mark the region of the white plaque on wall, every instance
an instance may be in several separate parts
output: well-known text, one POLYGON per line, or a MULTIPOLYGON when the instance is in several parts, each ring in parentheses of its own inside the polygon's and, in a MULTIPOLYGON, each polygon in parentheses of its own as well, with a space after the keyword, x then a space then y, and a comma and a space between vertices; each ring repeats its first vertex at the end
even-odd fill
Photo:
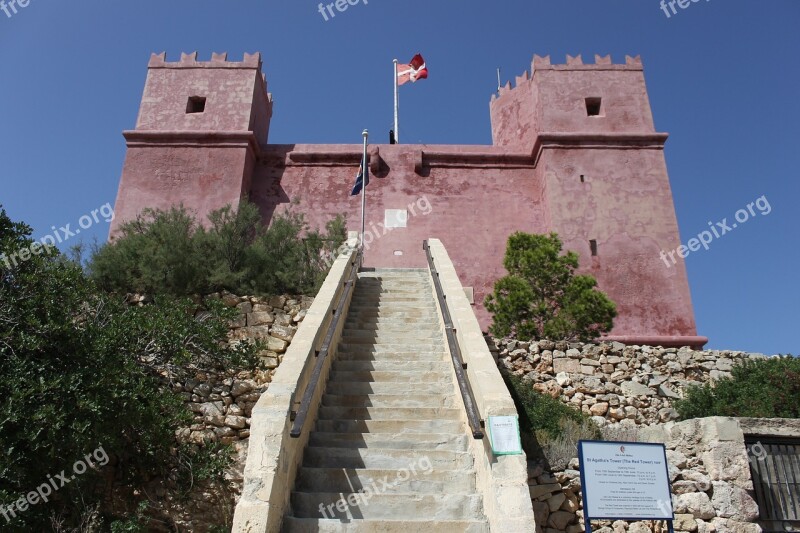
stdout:
POLYGON ((406 209, 385 209, 385 217, 384 226, 387 228, 406 228, 407 226, 408 213, 406 209))

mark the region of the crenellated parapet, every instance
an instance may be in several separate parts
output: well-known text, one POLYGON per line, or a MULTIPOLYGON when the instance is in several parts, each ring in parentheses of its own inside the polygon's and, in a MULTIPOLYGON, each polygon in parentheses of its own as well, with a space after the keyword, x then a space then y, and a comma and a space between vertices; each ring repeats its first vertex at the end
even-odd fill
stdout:
POLYGON ((168 62, 166 56, 166 52, 152 54, 148 66, 150 68, 202 68, 253 69, 261 69, 262 63, 261 53, 257 52, 253 54, 244 53, 242 61, 228 61, 227 56, 227 52, 219 53, 212 53, 211 61, 198 61, 198 54, 196 51, 191 53, 181 53, 180 61, 168 62))
POLYGON ((515 76, 513 87, 510 80, 503 86, 501 86, 498 94, 492 96, 492 101, 519 87, 529 84, 537 71, 643 71, 641 56, 626 56, 625 63, 617 64, 613 63, 611 55, 602 56, 596 53, 594 63, 584 63, 582 55, 576 56, 567 55, 565 64, 553 64, 549 55, 545 56, 534 55, 531 65, 530 73, 526 69, 521 76, 515 76))

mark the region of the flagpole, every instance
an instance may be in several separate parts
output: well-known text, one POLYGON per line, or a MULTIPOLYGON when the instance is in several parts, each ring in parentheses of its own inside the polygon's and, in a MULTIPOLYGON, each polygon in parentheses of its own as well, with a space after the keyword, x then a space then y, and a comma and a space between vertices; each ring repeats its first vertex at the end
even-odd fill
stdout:
POLYGON ((395 142, 399 145, 399 101, 398 78, 398 59, 393 59, 394 67, 394 126, 395 142))
POLYGON ((367 155, 368 130, 364 129, 362 133, 363 139, 362 170, 361 205, 361 249, 363 255, 364 247, 365 225, 366 184, 368 168, 367 155))

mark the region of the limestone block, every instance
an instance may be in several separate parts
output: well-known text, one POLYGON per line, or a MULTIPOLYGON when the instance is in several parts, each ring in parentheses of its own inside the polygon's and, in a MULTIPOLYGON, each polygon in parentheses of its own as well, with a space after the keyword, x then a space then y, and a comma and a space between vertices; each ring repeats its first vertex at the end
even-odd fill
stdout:
POLYGON ((730 518, 737 521, 748 522, 755 521, 759 516, 759 512, 758 505, 748 493, 743 489, 728 483, 720 481, 713 481, 713 489, 712 504, 716 510, 719 517, 726 518, 730 518))
POLYGON ((555 374, 562 373, 580 373, 580 364, 578 360, 572 359, 555 359, 553 362, 553 370, 555 374))
POLYGON ((570 522, 575 519, 575 514, 563 511, 557 511, 550 514, 547 523, 548 526, 559 531, 564 531, 570 522))
POLYGON ((547 501, 550 511, 553 512, 558 511, 566 500, 566 495, 562 492, 557 492, 550 497, 547 501))
POLYGON ((696 520, 692 514, 676 514, 673 523, 674 529, 680 531, 694 532, 698 530, 698 526, 696 520))
POLYGON ((263 312, 255 311, 247 314, 247 326, 255 326, 268 325, 274 323, 274 318, 271 312, 263 312))
POLYGON ((273 351, 277 353, 283 353, 286 349, 288 345, 287 340, 277 338, 270 335, 267 339, 267 346, 268 350, 273 351))
POLYGON ((675 496, 674 509, 676 513, 687 514, 691 514, 694 518, 703 519, 711 519, 717 516, 710 499, 706 493, 689 493, 675 496))
POLYGON ((626 381, 621 385, 622 393, 626 396, 652 396, 657 395, 655 391, 645 385, 631 381, 626 381))
POLYGON ((276 325, 271 326, 270 333, 273 337, 289 342, 291 341, 295 333, 295 329, 288 326, 276 325))

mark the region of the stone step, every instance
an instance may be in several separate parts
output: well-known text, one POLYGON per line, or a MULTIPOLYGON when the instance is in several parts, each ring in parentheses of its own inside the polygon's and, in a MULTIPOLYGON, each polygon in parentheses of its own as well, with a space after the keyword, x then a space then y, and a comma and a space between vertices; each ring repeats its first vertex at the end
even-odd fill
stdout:
POLYGON ((384 298, 360 297, 355 294, 351 301, 351 306, 367 306, 380 305, 386 307, 431 307, 435 305, 435 300, 431 297, 390 297, 384 298))
POLYGON ((356 448, 406 450, 443 450, 465 452, 468 448, 469 435, 465 433, 461 434, 453 433, 436 434, 428 433, 386 433, 372 434, 325 432, 316 431, 311 433, 309 442, 310 446, 338 448, 356 448))
POLYGON ((439 315, 436 307, 407 307, 403 309, 373 306, 355 306, 350 308, 347 315, 347 319, 366 320, 388 319, 397 322, 418 322, 422 321, 435 323, 439 321, 439 315))
POLYGON ((453 395, 435 394, 422 394, 409 391, 405 394, 379 394, 357 395, 325 394, 322 399, 322 405, 327 406, 362 407, 420 408, 439 407, 453 408, 458 406, 453 395))
POLYGON ((329 382, 326 388, 326 394, 333 395, 369 395, 373 394, 386 395, 398 395, 421 394, 425 395, 432 394, 452 394, 453 389, 449 384, 435 383, 418 383, 412 385, 408 383, 378 382, 329 382))
POLYGON ((341 342, 348 344, 360 343, 365 344, 375 343, 380 344, 390 344, 405 343, 411 341, 425 342, 428 343, 437 340, 444 342, 444 338, 441 332, 437 331, 421 331, 417 332, 411 331, 381 331, 381 332, 358 329, 345 329, 342 335, 341 342))
POLYGON ((335 371, 403 371, 424 373, 432 371, 446 373, 453 365, 445 361, 392 361, 378 360, 374 361, 352 360, 338 360, 333 362, 332 369, 335 371))
POLYGON ((449 361, 449 357, 444 351, 418 352, 409 351, 405 352, 383 352, 375 353, 372 351, 363 350, 361 351, 357 350, 351 351, 349 350, 344 352, 340 351, 337 354, 337 360, 344 361, 449 361))
POLYGON ((434 304, 422 304, 398 303, 394 304, 374 302, 367 303, 361 302, 351 302, 349 309, 349 316, 361 315, 368 316, 371 314, 377 317, 379 311, 384 311, 382 316, 389 312, 396 316, 405 313, 412 315, 437 316, 438 310, 434 304))
POLYGON ((405 295, 425 295, 430 296, 431 292, 431 285, 426 282, 394 282, 390 283, 384 282, 377 282, 367 283, 361 280, 356 286, 354 295, 396 295, 400 296, 405 295))
POLYGON ((383 298, 361 297, 355 294, 351 301, 351 306, 370 306, 378 304, 389 307, 423 307, 427 308, 435 305, 435 299, 429 296, 421 297, 391 297, 383 298))
POLYGON ((408 383, 429 382, 448 383, 452 383, 452 374, 449 372, 429 372, 422 374, 418 372, 404 371, 331 371, 329 378, 330 382, 385 382, 408 383))
POLYGON ((404 450, 361 448, 344 448, 308 446, 305 451, 303 459, 303 466, 311 467, 344 468, 366 468, 393 469, 397 470, 419 464, 418 461, 423 458, 430 463, 430 467, 437 470, 467 470, 473 468, 473 458, 470 453, 444 450, 428 450, 424 449, 404 450))
POLYGON ((438 333, 441 337, 442 329, 438 323, 419 320, 412 322, 401 320, 390 321, 379 323, 363 320, 354 319, 350 320, 345 320, 344 335, 369 336, 379 333, 414 334, 429 334, 438 333))
POLYGON ((441 351, 444 345, 444 341, 436 343, 431 342, 422 343, 414 342, 411 340, 407 343, 380 343, 376 344, 352 343, 339 343, 338 348, 344 351, 356 351, 360 346, 365 350, 374 353, 399 352, 412 351, 421 351, 426 352, 441 351))
POLYGON ((444 342, 427 345, 423 347, 406 344, 385 344, 381 343, 377 344, 368 344, 357 342, 351 342, 344 345, 340 344, 336 349, 336 353, 369 354, 377 355, 405 353, 440 353, 445 355, 449 354, 447 347, 444 342))
POLYGON ((450 494, 417 494, 413 493, 383 494, 375 494, 368 498, 365 494, 351 496, 355 505, 351 506, 347 499, 349 494, 336 492, 330 493, 311 493, 294 491, 290 497, 294 516, 310 518, 367 519, 397 520, 411 516, 432 521, 447 520, 479 520, 483 518, 483 508, 481 496, 476 495, 450 494))
POLYGON ((461 409, 441 407, 407 408, 328 406, 323 405, 319 409, 319 420, 396 420, 435 419, 439 418, 453 420, 461 420, 462 414, 461 409))
POLYGON ((454 471, 441 471, 433 469, 423 457, 404 472, 399 472, 393 469, 353 469, 300 467, 296 483, 296 490, 303 492, 358 492, 367 487, 373 488, 373 483, 386 492, 455 493, 466 493, 475 491, 476 481, 474 470, 454 471))
POLYGON ((411 298, 405 299, 394 299, 362 298, 354 297, 350 303, 350 308, 373 308, 394 309, 417 308, 434 309, 434 303, 432 299, 411 298))
POLYGON ((411 329, 417 326, 422 326, 439 331, 443 328, 438 320, 438 316, 432 314, 428 317, 412 319, 400 317, 376 317, 360 317, 356 316, 348 317, 345 321, 345 328, 363 329, 367 329, 379 331, 385 330, 390 331, 411 329))
POLYGON ((422 279, 386 279, 364 278, 357 281, 354 294, 365 292, 369 293, 399 291, 397 292, 408 291, 424 292, 431 293, 431 287, 430 280, 422 279))
POLYGON ((392 420, 375 420, 369 419, 355 420, 317 420, 314 431, 345 433, 364 433, 377 434, 384 433, 397 434, 440 433, 467 433, 465 423, 460 419, 438 419, 392 420))
POLYGON ((372 291, 372 292, 356 290, 353 295, 352 300, 359 300, 397 302, 431 302, 435 301, 432 295, 429 287, 419 287, 404 293, 396 292, 372 291))
POLYGON ((422 320, 436 315, 437 311, 436 307, 432 305, 423 305, 416 303, 404 303, 352 302, 349 308, 348 317, 366 318, 377 317, 383 317, 406 318, 422 320))
POLYGON ((378 280, 374 279, 361 279, 357 282, 354 294, 367 293, 393 293, 412 292, 416 294, 423 293, 431 293, 431 285, 429 280, 416 279, 400 280, 402 279, 386 280, 378 280))
POLYGON ((486 533, 490 532, 487 520, 439 520, 435 522, 406 520, 360 520, 344 521, 337 519, 326 519, 286 517, 282 531, 286 533, 414 533, 422 531, 429 533, 486 533))

